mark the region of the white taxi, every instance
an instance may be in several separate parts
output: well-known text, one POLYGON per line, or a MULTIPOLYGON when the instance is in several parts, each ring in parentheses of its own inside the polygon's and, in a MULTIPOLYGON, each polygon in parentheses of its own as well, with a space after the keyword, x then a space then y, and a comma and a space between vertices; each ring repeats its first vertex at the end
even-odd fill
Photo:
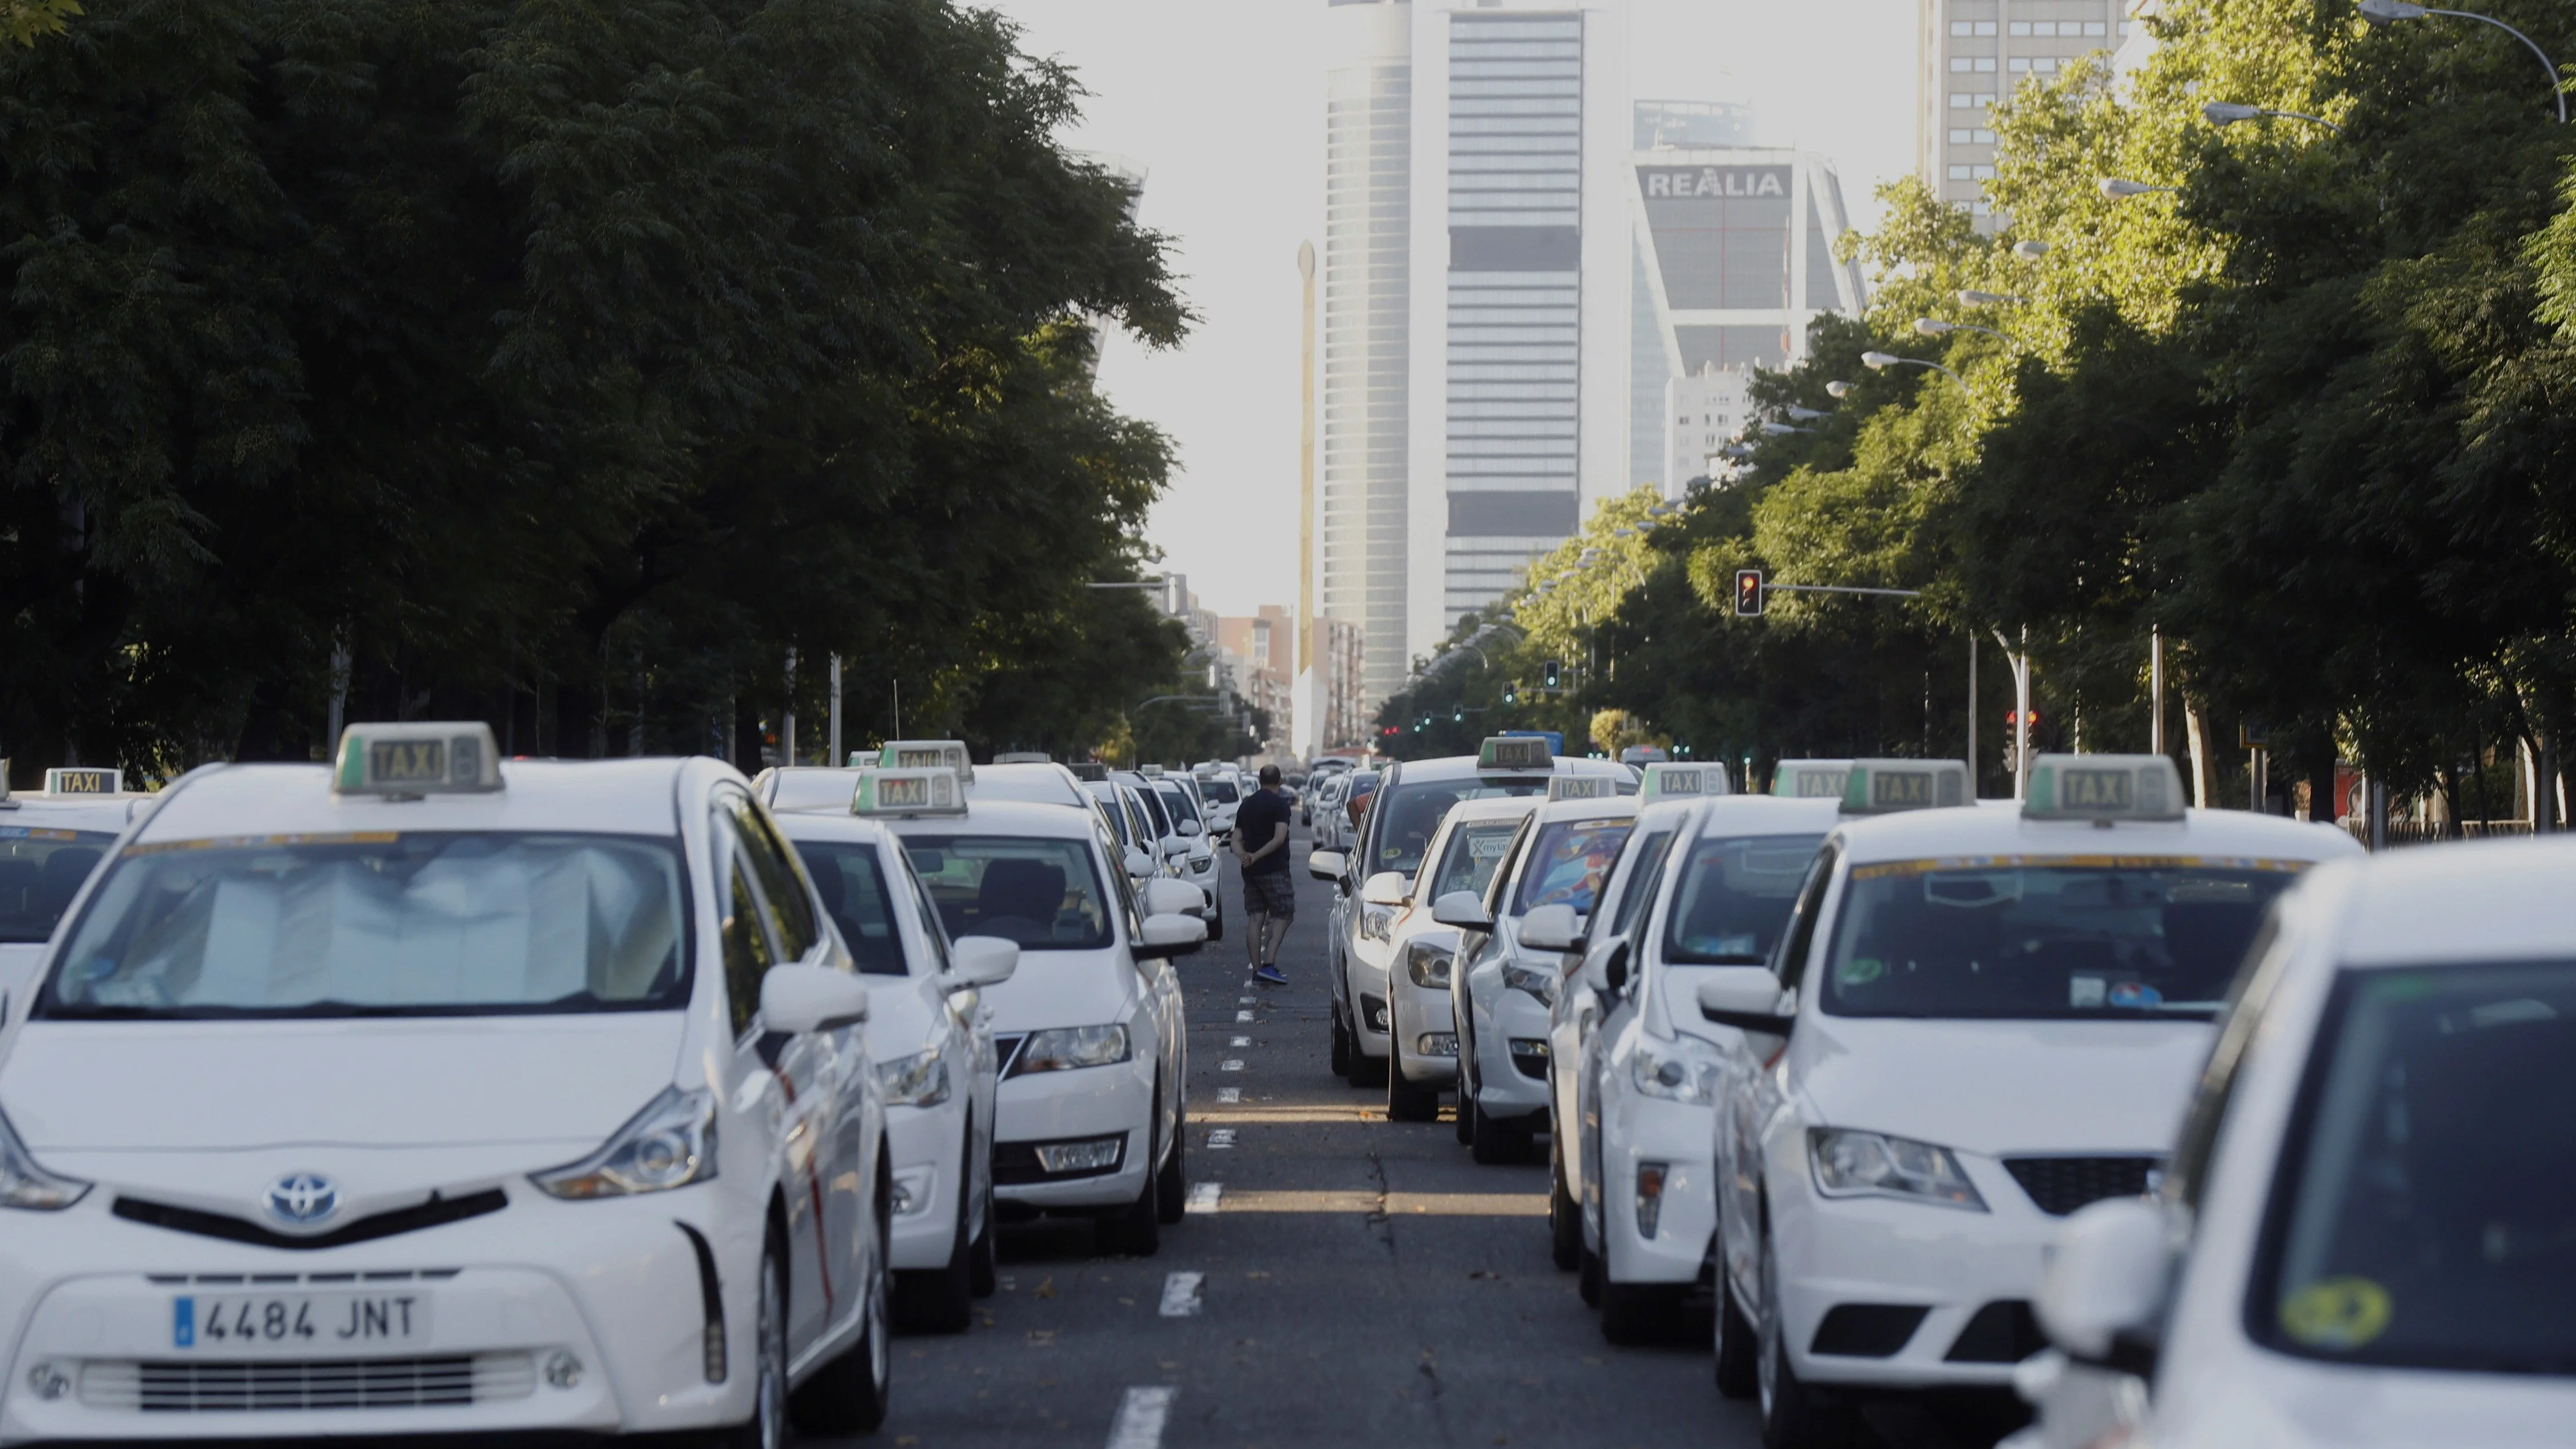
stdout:
POLYGON ((1316 848, 1308 857, 1309 874, 1336 887, 1327 930, 1332 1065, 1356 1087, 1382 1084, 1391 1047, 1388 1003, 1392 922, 1411 889, 1431 836, 1454 805, 1469 799, 1544 796, 1556 775, 1606 779, 1633 792, 1635 773, 1613 762, 1553 757, 1538 737, 1500 736, 1484 739, 1477 755, 1401 762, 1378 772, 1353 772, 1349 780, 1361 807, 1348 850, 1316 848))
POLYGON ((1927 806, 1839 826, 1816 856, 1770 965, 1709 967, 1697 990, 1703 1016, 1737 1029, 1715 1133, 1720 1191, 1718 1378, 1728 1393, 1759 1392, 1768 1443, 1811 1444, 1846 1432, 1853 1392, 2008 1385, 2015 1363, 2041 1348, 2031 1311, 2044 1251, 2065 1215, 2094 1200, 2147 1192, 2157 1180, 2227 986, 2270 902, 2313 862, 2359 852, 2341 830, 2248 813, 2184 810, 2178 771, 2164 756, 2038 756, 2022 809, 1936 808, 1966 804, 1965 766, 1955 761, 1854 761, 1845 811, 1927 806))
POLYGON ((1460 1032, 1459 1118, 1461 1135, 1480 1164, 1516 1163, 1530 1155, 1536 1129, 1549 1125, 1552 1011, 1564 982, 1562 940, 1578 931, 1629 836, 1637 809, 1635 797, 1616 793, 1632 777, 1622 766, 1619 775, 1563 776, 1551 783, 1549 797, 1518 834, 1483 901, 1455 900, 1447 911, 1435 904, 1434 915, 1461 924, 1460 960, 1450 990, 1460 1032), (1524 943, 1520 936, 1527 916, 1560 905, 1573 917, 1558 931, 1524 943))
POLYGON ((996 936, 1019 945, 1018 967, 1010 980, 984 990, 1001 1063, 991 1164, 997 1204, 1005 1222, 1050 1214, 1094 1219, 1101 1250, 1144 1257, 1158 1251, 1161 1226, 1179 1221, 1186 1199, 1187 1025, 1174 957, 1200 950, 1206 928, 1185 910, 1201 896, 1195 886, 1166 878, 1131 884, 1115 843, 1095 811, 1055 805, 939 798, 904 787, 904 796, 869 798, 879 771, 862 782, 858 807, 894 829, 951 937, 996 936))
POLYGON ((502 763, 486 726, 413 723, 349 727, 333 765, 214 765, 183 776, 80 894, 48 950, 38 996, 0 1042, 0 1160, 0 1441, 561 1431, 720 1431, 741 1445, 778 1445, 790 1415, 817 1432, 872 1429, 887 1407, 885 1231, 892 1188, 879 1086, 860 1031, 869 999, 796 858, 736 772, 710 759, 502 763))
POLYGON ((49 769, 43 793, 11 793, 0 778, 0 1022, 6 1022, 12 1003, 22 1005, 49 936, 75 894, 134 819, 149 809, 155 795, 126 792, 119 769, 85 767, 49 769))
POLYGON ((1584 1198, 1585 1272, 1594 1278, 1603 1334, 1615 1343, 1643 1342, 1667 1334, 1709 1267, 1718 1204, 1712 1153, 1725 1051, 1740 1034, 1700 1015, 1697 985, 1714 968, 1760 966, 1778 942, 1796 892, 1840 809, 1833 800, 1744 796, 1707 800, 1691 809, 1612 970, 1624 987, 1600 1028, 1588 1108, 1580 1113, 1567 1152, 1598 1190, 1584 1198))
MULTIPOLYGON (((964 1332, 971 1322, 971 1300, 995 1291, 991 1161, 999 1063, 983 993, 1010 978, 1019 957, 1016 943, 989 936, 948 937, 899 844, 879 821, 854 811, 859 770, 825 772, 841 776, 838 805, 776 811, 778 826, 799 855, 871 996, 867 1041, 887 1107, 893 1182, 890 1266, 896 1271, 895 1310, 899 1323, 938 1332, 964 1332)), ((942 770, 933 784, 954 781, 942 770)))
POLYGON ((1393 1049, 1388 1066, 1388 1109, 1390 1121, 1431 1121, 1437 1117, 1440 1093, 1457 1081, 1458 1039, 1452 1013, 1451 974, 1461 935, 1454 924, 1435 920, 1436 903, 1463 892, 1469 907, 1462 918, 1483 921, 1482 899, 1520 826, 1540 802, 1534 797, 1496 797, 1462 802, 1450 809, 1425 853, 1425 868, 1416 875, 1417 889, 1400 901, 1388 931, 1391 963, 1388 997, 1393 1049))
POLYGON ((2060 1349, 2027 1368, 2043 1418, 2019 1443, 2187 1445, 2224 1449, 2371 1449, 2443 1445, 2530 1449, 2567 1443, 2576 1400, 2576 1127, 2565 1107, 2576 1094, 2576 845, 2561 838, 2405 849, 2366 861, 2320 866, 2281 902, 2276 929, 2239 984, 2157 1198, 2096 1203, 2068 1221, 2037 1302, 2041 1325, 2060 1349))

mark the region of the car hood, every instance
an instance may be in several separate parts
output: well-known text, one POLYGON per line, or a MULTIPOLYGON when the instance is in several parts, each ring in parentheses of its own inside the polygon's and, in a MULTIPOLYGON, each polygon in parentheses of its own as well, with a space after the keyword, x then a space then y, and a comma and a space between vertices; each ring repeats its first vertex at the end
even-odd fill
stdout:
POLYGON ((22 1140, 38 1155, 255 1153, 284 1147, 463 1148, 539 1143, 582 1152, 594 1148, 672 1083, 686 1023, 678 1011, 559 1016, 270 1021, 29 1022, 20 1030, 0 1074, 0 1100, 22 1140))
POLYGON ((1014 976, 982 993, 993 1014, 992 1029, 998 1036, 1048 1028, 1100 1025, 1125 1019, 1135 991, 1137 975, 1120 950, 1076 951, 1023 949, 1014 976))
POLYGON ((1792 1050, 1796 1078, 1815 1124, 1879 1131, 1982 1153, 2119 1151, 2161 1153, 2169 1149, 2215 1029, 2198 1021, 1939 1021, 1831 1016, 1809 1011, 1798 1019, 1792 1050))

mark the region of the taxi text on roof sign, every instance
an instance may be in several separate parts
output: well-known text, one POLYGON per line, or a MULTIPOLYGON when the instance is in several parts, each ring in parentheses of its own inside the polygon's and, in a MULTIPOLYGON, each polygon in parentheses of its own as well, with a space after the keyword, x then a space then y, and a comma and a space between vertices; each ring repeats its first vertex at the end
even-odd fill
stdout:
POLYGON ((2035 757, 2022 814, 2031 819, 2174 820, 2185 818, 2180 773, 2171 759, 2161 755, 2042 755, 2035 757))
POLYGON ((1802 760, 1781 760, 1774 771, 1772 793, 1776 796, 1796 798, 1825 798, 1839 800, 1844 797, 1852 762, 1848 760, 1802 760))
POLYGON ((1869 814, 1961 806, 1969 803, 1965 762, 1950 760, 1883 759, 1852 761, 1841 808, 1844 814, 1869 814))
POLYGON ((1529 770, 1534 771, 1553 771, 1554 763, 1547 739, 1528 736, 1495 736, 1486 738, 1481 742, 1478 757, 1478 768, 1483 771, 1529 770))
POLYGON ((333 792, 344 794, 374 793, 393 797, 499 791, 502 787, 497 748, 490 726, 478 721, 351 724, 344 729, 333 775, 333 792))
POLYGON ((866 816, 902 816, 964 813, 966 805, 959 776, 948 768, 875 768, 861 772, 852 801, 852 814, 866 816))
POLYGON ((1007 751, 994 754, 992 762, 997 765, 1012 764, 1043 764, 1052 763, 1051 756, 1045 752, 1035 751, 1007 751))
POLYGON ((1581 776, 1561 775, 1550 779, 1547 800, 1612 798, 1615 794, 1615 781, 1609 776, 1581 776))
POLYGON ((1659 799, 1728 794, 1731 787, 1722 766, 1658 762, 1645 765, 1640 791, 1640 804, 1647 804, 1659 799))
POLYGON ((45 793, 61 795, 110 795, 122 793, 123 787, 120 769, 79 767, 75 768, 49 768, 46 773, 45 793))
POLYGON ((908 769, 943 768, 953 771, 961 781, 971 781, 973 777, 971 758, 964 742, 956 740, 895 740, 886 742, 881 748, 875 764, 881 769, 908 769))

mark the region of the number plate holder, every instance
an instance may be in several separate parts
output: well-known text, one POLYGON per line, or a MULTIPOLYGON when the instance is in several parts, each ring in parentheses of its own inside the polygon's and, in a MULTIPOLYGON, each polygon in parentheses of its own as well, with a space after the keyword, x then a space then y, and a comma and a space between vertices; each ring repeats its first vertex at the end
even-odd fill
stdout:
POLYGON ((175 1295, 168 1319, 171 1349, 176 1352, 228 1358, 245 1356, 320 1357, 420 1348, 431 1342, 430 1294, 415 1287, 382 1291, 302 1292, 221 1291, 175 1295))

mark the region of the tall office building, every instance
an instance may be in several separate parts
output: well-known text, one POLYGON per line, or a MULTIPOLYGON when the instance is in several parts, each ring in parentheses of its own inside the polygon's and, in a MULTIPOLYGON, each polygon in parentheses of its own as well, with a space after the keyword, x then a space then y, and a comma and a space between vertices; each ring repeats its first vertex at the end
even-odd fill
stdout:
POLYGON ((1401 0, 1330 0, 1325 19, 1328 27, 1326 217, 1322 265, 1320 612, 1361 630, 1367 709, 1401 686, 1408 654, 1408 343, 1411 246, 1412 5, 1401 0))
POLYGON ((1528 563, 1574 532, 1590 503, 1623 489, 1627 462, 1628 245, 1622 162, 1629 144, 1623 8, 1558 0, 1415 0, 1413 22, 1411 388, 1409 551, 1412 588, 1403 659, 1369 658, 1372 677, 1428 651, 1466 613, 1489 605, 1515 585, 1528 563))
POLYGON ((1995 224, 1982 185, 1994 175, 1991 107, 2026 79, 2052 76, 2069 61, 2092 51, 2112 51, 2133 30, 2122 0, 1920 0, 1918 99, 1918 171, 1939 197, 1969 209, 1990 232, 1995 224))

